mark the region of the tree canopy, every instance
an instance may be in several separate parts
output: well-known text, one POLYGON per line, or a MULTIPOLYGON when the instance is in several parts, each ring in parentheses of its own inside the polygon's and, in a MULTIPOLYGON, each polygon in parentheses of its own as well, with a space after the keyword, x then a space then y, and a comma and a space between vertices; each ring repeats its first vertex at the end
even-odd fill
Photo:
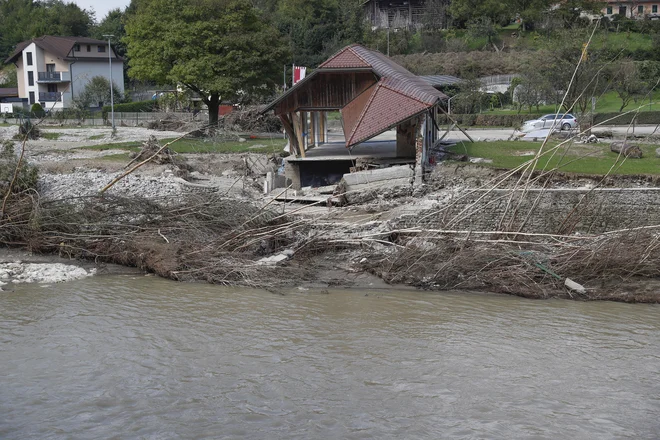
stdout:
POLYGON ((89 36, 95 24, 95 13, 82 9, 73 2, 65 2, 61 0, 45 0, 41 1, 27 0, 0 0, 0 58, 3 60, 10 55, 16 45, 20 42, 44 35, 65 36, 89 36))
POLYGON ((141 80, 151 80, 159 84, 182 85, 196 93, 209 108, 209 123, 216 122, 220 99, 235 102, 243 102, 271 94, 277 84, 281 83, 283 65, 289 58, 286 47, 278 32, 263 19, 248 0, 145 0, 139 2, 136 12, 127 20, 125 40, 129 62, 129 76, 141 80))

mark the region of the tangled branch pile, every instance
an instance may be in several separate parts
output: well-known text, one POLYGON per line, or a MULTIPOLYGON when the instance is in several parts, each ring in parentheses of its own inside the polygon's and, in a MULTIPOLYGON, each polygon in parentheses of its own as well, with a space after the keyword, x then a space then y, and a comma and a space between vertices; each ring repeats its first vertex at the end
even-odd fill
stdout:
POLYGON ((220 196, 192 195, 185 201, 167 208, 158 203, 144 199, 112 197, 91 197, 83 199, 82 208, 73 209, 68 201, 41 202, 37 199, 22 198, 14 200, 11 222, 6 221, 0 230, 0 238, 3 242, 26 246, 32 251, 103 261, 138 267, 175 280, 202 280, 219 284, 237 284, 266 288, 277 287, 284 280, 292 278, 305 279, 304 270, 292 266, 276 269, 256 263, 262 256, 297 245, 307 223, 292 220, 251 204, 220 196))
POLYGON ((565 278, 576 279, 589 287, 581 299, 616 299, 634 302, 656 302, 654 298, 648 297, 643 292, 623 298, 622 281, 637 277, 651 278, 660 276, 660 232, 656 229, 640 229, 631 231, 593 236, 544 238, 526 236, 524 241, 512 239, 515 235, 494 232, 485 237, 439 233, 435 234, 407 234, 405 230, 395 235, 400 246, 392 251, 375 254, 362 264, 363 268, 381 277, 389 283, 402 283, 433 290, 459 289, 464 290, 482 290, 516 295, 530 298, 567 297, 580 296, 563 288, 565 278))
POLYGON ((271 113, 265 114, 260 114, 260 108, 256 107, 250 107, 240 110, 235 110, 219 119, 219 125, 220 129, 225 131, 247 133, 270 133, 281 132, 283 128, 278 117, 271 113))

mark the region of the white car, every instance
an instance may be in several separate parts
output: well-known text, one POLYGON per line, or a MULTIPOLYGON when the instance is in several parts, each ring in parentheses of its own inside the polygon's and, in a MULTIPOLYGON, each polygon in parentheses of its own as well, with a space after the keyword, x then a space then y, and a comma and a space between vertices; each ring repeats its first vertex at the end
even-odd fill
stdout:
POLYGON ((578 127, 578 120, 571 114, 549 114, 541 117, 540 119, 525 121, 522 127, 521 131, 526 132, 543 129, 549 129, 553 127, 557 130, 568 130, 578 127))

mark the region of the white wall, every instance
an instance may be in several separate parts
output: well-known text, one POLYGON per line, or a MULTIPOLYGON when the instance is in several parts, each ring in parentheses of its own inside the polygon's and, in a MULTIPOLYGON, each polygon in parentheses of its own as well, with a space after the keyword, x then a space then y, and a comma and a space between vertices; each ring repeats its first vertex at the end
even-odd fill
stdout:
POLYGON ((31 43, 22 51, 23 81, 25 88, 25 96, 19 96, 22 98, 29 98, 30 92, 33 92, 35 97, 33 102, 29 102, 30 105, 39 101, 38 75, 40 64, 43 66, 43 51, 33 43, 31 43), (28 71, 33 72, 33 85, 29 86, 28 75, 28 71), (28 67, 27 60, 27 53, 32 53, 32 65, 28 67))
MULTIPOLYGON (((93 77, 97 76, 101 76, 109 79, 110 75, 110 67, 107 58, 105 62, 99 61, 90 62, 88 61, 79 61, 72 63, 70 69, 72 81, 72 87, 73 97, 76 99, 93 77)), ((112 68, 112 79, 122 94, 124 91, 123 62, 113 59, 112 68)))

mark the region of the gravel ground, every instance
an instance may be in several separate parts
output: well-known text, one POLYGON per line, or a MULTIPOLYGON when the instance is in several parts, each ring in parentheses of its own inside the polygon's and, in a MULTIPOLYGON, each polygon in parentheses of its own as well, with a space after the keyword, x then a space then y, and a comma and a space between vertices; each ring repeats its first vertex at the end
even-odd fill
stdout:
MULTIPOLYGON (((152 135, 159 139, 177 137, 182 135, 182 133, 173 131, 162 131, 154 130, 138 127, 118 127, 113 138, 111 128, 97 128, 93 127, 77 128, 65 128, 49 126, 44 126, 39 128, 44 132, 61 134, 57 140, 41 139, 28 141, 27 145, 28 151, 35 151, 33 152, 56 150, 67 150, 85 146, 106 144, 112 142, 146 141, 152 135)), ((12 139, 18 132, 18 126, 10 126, 8 127, 0 127, 0 140, 12 139)))

